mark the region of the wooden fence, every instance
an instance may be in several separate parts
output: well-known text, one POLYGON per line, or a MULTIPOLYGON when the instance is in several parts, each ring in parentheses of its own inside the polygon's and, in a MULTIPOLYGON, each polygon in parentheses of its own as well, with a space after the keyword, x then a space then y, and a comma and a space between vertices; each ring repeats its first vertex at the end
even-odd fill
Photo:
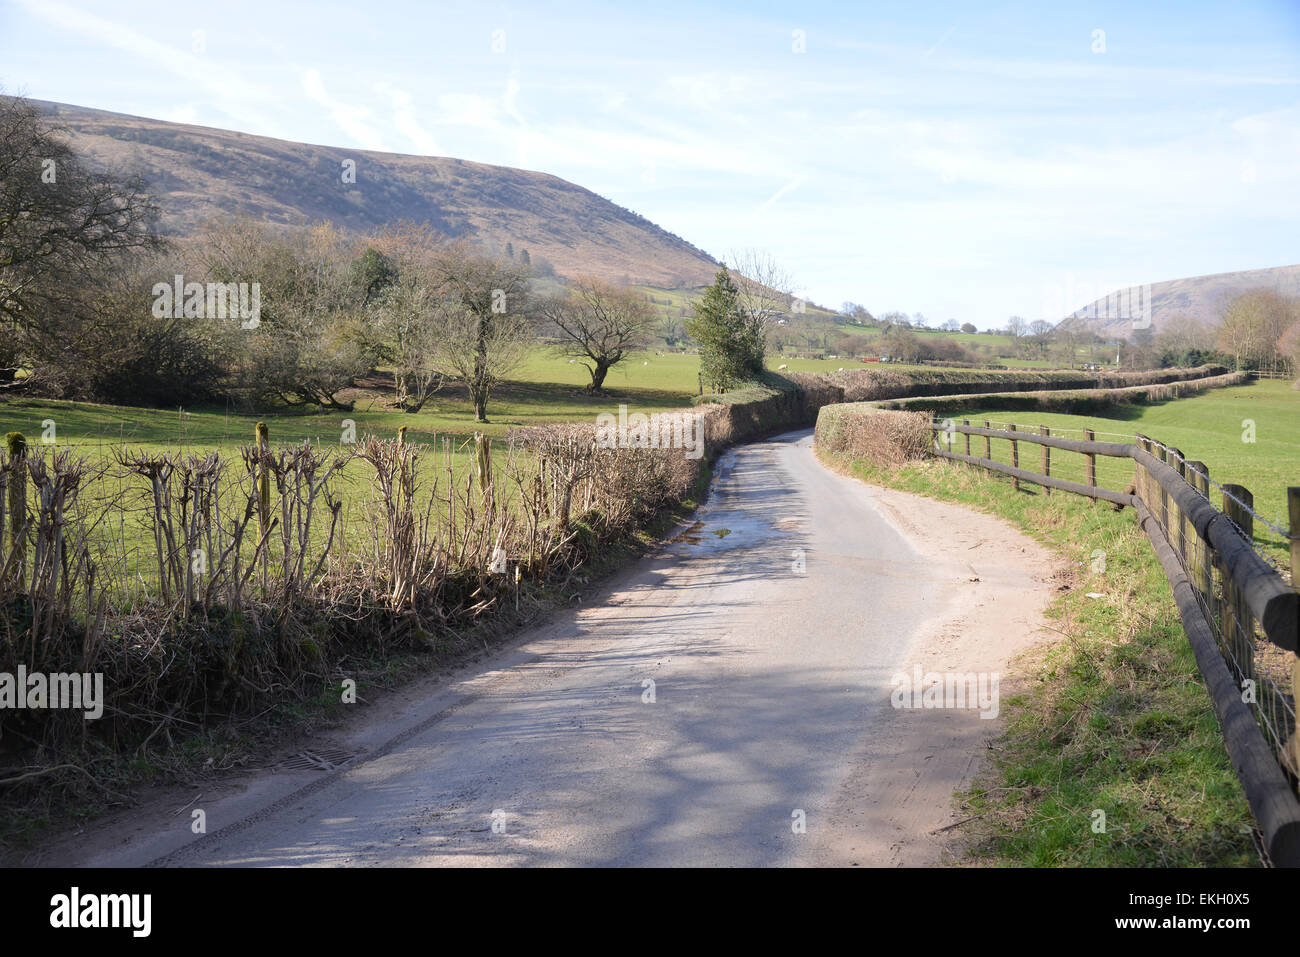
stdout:
POLYGON ((1300 866, 1300 802, 1296 795, 1300 770, 1300 736, 1296 732, 1295 690, 1300 687, 1300 659, 1297 655, 1300 621, 1300 597, 1292 583, 1300 584, 1300 487, 1288 488, 1289 528, 1275 530, 1289 541, 1290 582, 1255 549, 1253 497, 1244 486, 1215 484, 1206 465, 1141 434, 1132 442, 1098 442, 1089 430, 1082 441, 1053 435, 1046 426, 1030 431, 1010 422, 1001 430, 947 420, 935 423, 936 455, 1009 475, 1018 490, 1022 482, 1076 494, 1134 508, 1173 589, 1182 622, 1213 701, 1231 761, 1241 781, 1271 862, 1279 866, 1300 866), (1097 484, 1097 458, 1133 461, 1131 480, 1123 490, 1097 484), (1052 450, 1083 455, 1083 482, 1052 475, 1052 450), (1021 466, 1021 447, 1026 443, 1040 447, 1039 472, 1021 466), (1008 442, 1010 464, 994 460, 993 441, 1008 442), (983 440, 983 455, 972 454, 972 437, 983 440))

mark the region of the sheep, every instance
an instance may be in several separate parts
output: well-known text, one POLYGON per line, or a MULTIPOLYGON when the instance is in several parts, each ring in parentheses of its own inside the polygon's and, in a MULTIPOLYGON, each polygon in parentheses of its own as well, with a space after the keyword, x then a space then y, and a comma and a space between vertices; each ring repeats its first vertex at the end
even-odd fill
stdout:
POLYGON ((778 371, 785 371, 789 368, 787 364, 780 364, 782 365, 778 366, 778 371))

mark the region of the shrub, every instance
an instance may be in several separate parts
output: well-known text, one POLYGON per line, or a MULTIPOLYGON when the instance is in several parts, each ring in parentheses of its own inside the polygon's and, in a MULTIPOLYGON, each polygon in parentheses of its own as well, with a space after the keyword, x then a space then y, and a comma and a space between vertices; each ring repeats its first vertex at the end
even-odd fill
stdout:
POLYGON ((929 413, 888 411, 869 406, 843 405, 823 408, 817 421, 816 440, 819 446, 832 453, 846 453, 856 459, 864 459, 878 466, 895 467, 911 460, 924 457, 934 444, 929 413))

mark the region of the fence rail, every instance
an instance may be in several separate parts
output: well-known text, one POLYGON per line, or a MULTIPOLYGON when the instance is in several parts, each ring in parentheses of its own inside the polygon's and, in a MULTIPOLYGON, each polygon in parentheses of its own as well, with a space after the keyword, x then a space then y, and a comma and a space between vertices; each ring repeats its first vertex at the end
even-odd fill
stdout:
POLYGON ((930 424, 937 435, 933 454, 1011 476, 1016 488, 1023 482, 1109 502, 1118 508, 1133 507, 1172 587, 1182 622, 1218 716, 1229 756, 1243 786, 1271 862, 1280 866, 1300 866, 1300 800, 1296 799, 1300 770, 1300 737, 1297 733, 1295 690, 1300 687, 1300 595, 1293 586, 1300 581, 1300 487, 1288 488, 1291 583, 1255 550, 1253 496, 1243 486, 1223 485, 1222 511, 1210 501, 1210 471, 1204 463, 1186 459, 1182 452, 1141 434, 1131 443, 1093 441, 1052 436, 1046 426, 1033 433, 1011 422, 999 430, 946 420, 930 424), (1097 485, 1096 457, 1133 461, 1132 480, 1123 491, 1097 485), (1052 477, 1051 449, 1079 454, 1085 457, 1085 482, 1052 477), (1022 442, 1042 448, 1041 471, 1020 467, 1022 442), (993 440, 1008 442, 1011 465, 993 459, 993 440), (984 438, 984 456, 970 454, 972 436, 984 438), (960 435, 965 452, 954 451, 960 435))

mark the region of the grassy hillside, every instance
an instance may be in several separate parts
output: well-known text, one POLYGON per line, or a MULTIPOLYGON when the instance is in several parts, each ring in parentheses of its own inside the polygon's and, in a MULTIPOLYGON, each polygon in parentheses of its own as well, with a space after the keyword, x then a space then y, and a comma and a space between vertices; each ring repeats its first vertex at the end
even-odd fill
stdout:
POLYGON ((206 219, 239 213, 280 225, 330 220, 349 229, 370 230, 401 220, 428 222, 448 236, 471 238, 501 253, 509 242, 518 257, 526 249, 533 260, 544 259, 563 275, 586 272, 614 281, 625 279, 667 287, 694 286, 709 282, 717 266, 709 255, 650 221, 579 186, 548 174, 441 157, 416 156, 312 145, 34 100, 67 128, 72 145, 94 166, 145 175, 162 209, 164 229, 177 234, 189 233, 206 219), (343 162, 355 161, 355 183, 343 182, 343 162))

